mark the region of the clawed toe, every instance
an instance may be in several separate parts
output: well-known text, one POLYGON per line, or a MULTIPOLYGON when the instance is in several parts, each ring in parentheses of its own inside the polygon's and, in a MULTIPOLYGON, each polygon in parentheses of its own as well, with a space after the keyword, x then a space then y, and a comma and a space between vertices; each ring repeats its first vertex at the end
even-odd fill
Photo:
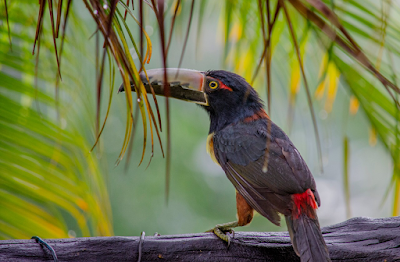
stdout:
POLYGON ((218 237, 224 241, 228 243, 228 248, 231 242, 231 238, 234 237, 234 230, 230 229, 225 229, 225 230, 218 227, 215 227, 213 230, 214 234, 218 237), (232 236, 232 237, 230 236, 231 234, 232 236))
POLYGON ((229 223, 216 225, 213 229, 206 231, 207 232, 212 232, 218 237, 224 241, 228 243, 228 248, 235 233, 233 229, 231 229, 238 226, 238 224, 235 220, 235 222, 231 222, 229 223))

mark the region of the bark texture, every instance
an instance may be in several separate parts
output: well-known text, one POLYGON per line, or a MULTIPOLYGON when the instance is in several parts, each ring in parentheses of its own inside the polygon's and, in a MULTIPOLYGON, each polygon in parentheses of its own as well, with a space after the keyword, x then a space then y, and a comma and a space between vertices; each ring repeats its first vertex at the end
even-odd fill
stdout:
MULTIPOLYGON (((228 249, 226 244, 211 233, 156 236, 146 236, 142 242, 139 237, 97 237, 66 239, 45 239, 47 243, 52 246, 57 254, 59 261, 137 261, 139 256, 139 249, 141 249, 141 261, 275 261, 299 261, 292 248, 288 232, 237 232, 228 249)), ((328 247, 332 261, 400 261, 400 216, 382 219, 354 218, 341 223, 323 228, 322 232, 328 247)), ((42 247, 33 240, 2 240, 0 244, 0 261, 51 261, 52 257, 47 249, 42 247)))

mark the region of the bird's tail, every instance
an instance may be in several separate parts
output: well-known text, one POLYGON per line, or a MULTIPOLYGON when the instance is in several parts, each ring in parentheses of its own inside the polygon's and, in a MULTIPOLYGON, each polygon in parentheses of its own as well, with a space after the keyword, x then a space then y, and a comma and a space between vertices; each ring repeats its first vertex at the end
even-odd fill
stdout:
POLYGON ((315 203, 314 196, 311 190, 309 188, 307 191, 301 194, 297 194, 293 195, 294 205, 293 211, 291 215, 285 217, 294 250, 300 258, 302 262, 317 262, 330 261, 328 249, 322 235, 316 213, 317 204, 315 203))

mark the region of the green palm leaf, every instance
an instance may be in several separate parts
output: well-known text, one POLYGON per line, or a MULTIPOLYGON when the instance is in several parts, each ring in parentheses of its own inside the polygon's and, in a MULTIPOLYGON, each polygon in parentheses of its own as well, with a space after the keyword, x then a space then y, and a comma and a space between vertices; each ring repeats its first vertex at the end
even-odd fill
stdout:
MULTIPOLYGON (((94 155, 89 154, 90 147, 77 125, 68 125, 69 121, 77 121, 79 117, 72 111, 62 107, 71 97, 67 95, 60 96, 59 107, 56 102, 54 88, 47 88, 53 86, 54 74, 58 72, 52 62, 54 55, 45 48, 52 47, 48 39, 41 39, 41 58, 49 56, 48 62, 44 59, 40 65, 38 87, 34 86, 35 61, 31 55, 32 37, 35 28, 36 4, 29 1, 21 1, 8 7, 8 11, 13 47, 11 52, 5 27, 0 27, 0 224, 0 238, 29 238, 34 235, 49 238, 60 238, 75 234, 79 236, 104 235, 112 235, 110 205, 99 162, 94 155)), ((70 74, 64 73, 63 81, 83 85, 70 74)), ((69 60, 71 56, 65 55, 62 63, 68 68, 69 60)), ((48 27, 43 27, 44 32, 48 32, 48 27)))

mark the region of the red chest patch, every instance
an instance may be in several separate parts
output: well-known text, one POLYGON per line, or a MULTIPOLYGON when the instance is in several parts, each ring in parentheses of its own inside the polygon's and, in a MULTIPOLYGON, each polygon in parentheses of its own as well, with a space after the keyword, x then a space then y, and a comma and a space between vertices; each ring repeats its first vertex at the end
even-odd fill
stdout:
POLYGON ((260 119, 264 118, 269 119, 269 117, 267 113, 266 113, 264 109, 262 109, 260 110, 253 115, 244 119, 244 121, 245 123, 254 121, 260 119))

